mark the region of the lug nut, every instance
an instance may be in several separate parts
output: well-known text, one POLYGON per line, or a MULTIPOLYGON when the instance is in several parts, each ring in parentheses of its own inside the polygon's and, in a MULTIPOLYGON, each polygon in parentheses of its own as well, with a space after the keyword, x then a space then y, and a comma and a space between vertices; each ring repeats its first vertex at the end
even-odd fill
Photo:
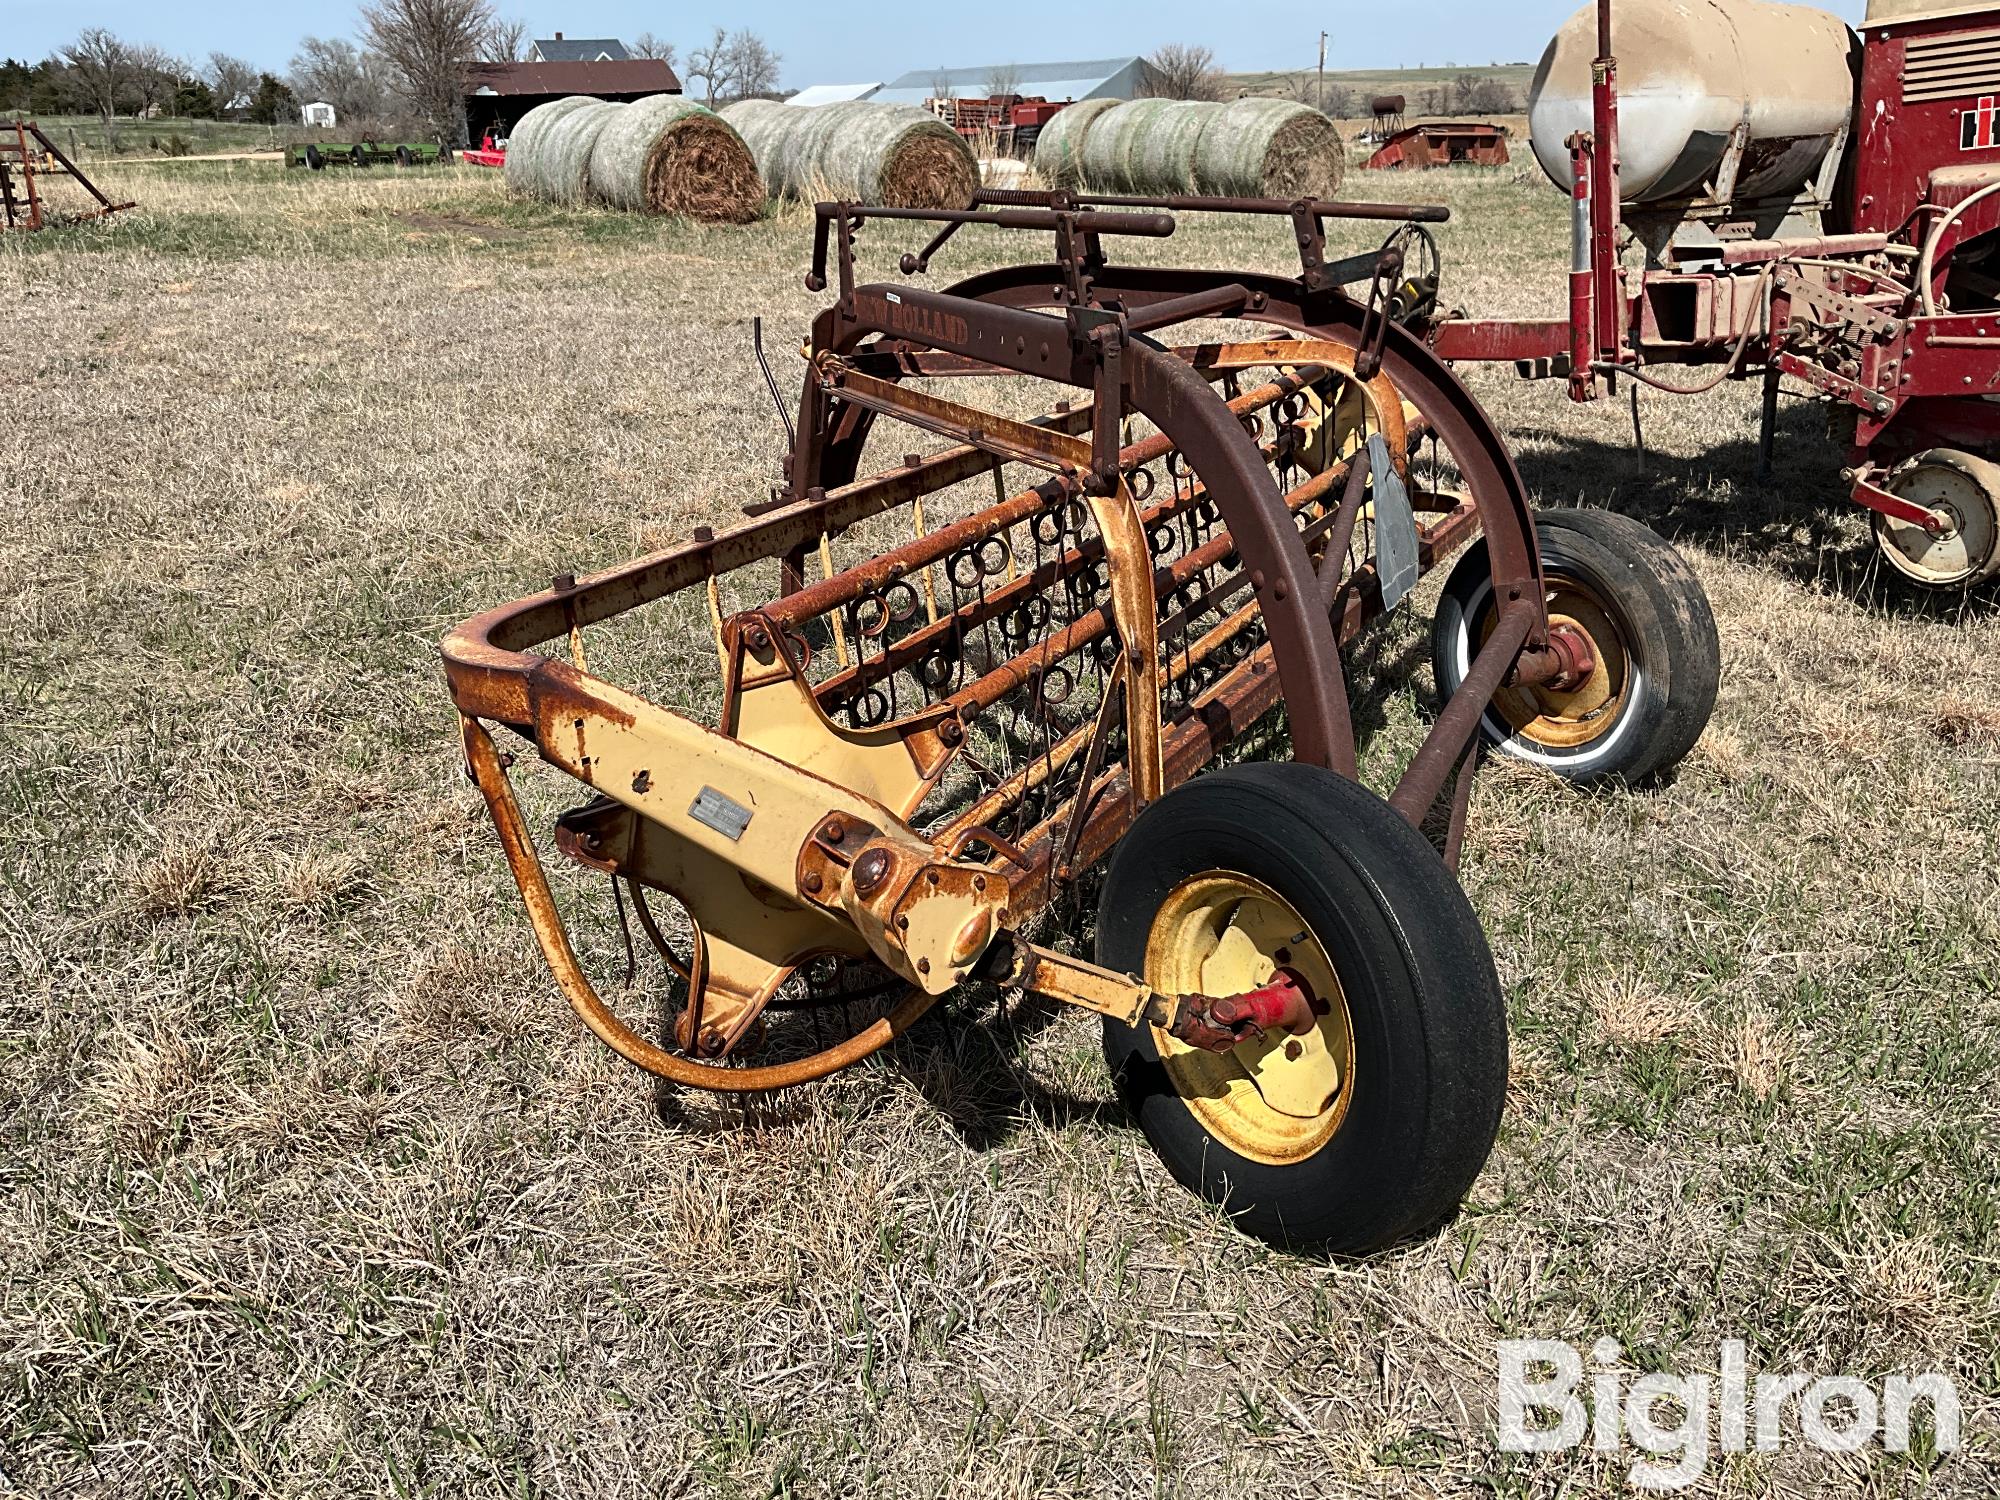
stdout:
POLYGON ((845 831, 844 824, 836 817, 829 820, 824 829, 823 834, 826 841, 833 844, 840 844, 845 839, 845 831))
POLYGON ((816 871, 808 871, 801 880, 801 888, 809 894, 816 894, 823 889, 823 877, 816 871))

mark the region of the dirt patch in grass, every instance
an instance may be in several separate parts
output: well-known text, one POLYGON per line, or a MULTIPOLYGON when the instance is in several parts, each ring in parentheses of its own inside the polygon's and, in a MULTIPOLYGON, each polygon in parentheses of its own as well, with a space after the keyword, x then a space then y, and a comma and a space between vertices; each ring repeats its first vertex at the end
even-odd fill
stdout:
POLYGON ((526 231, 485 222, 461 215, 450 215, 406 210, 395 215, 396 219, 420 231, 467 235, 488 244, 527 238, 526 231))

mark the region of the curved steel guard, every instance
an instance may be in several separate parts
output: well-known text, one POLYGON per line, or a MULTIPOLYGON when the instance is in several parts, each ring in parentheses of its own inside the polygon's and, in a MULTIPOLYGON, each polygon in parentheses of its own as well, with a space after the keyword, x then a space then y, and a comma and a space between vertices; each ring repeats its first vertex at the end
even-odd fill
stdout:
MULTIPOLYGON (((1398 325, 1389 324, 1383 345, 1383 370, 1424 415, 1457 464, 1475 503, 1492 558, 1496 595, 1502 599, 1541 596, 1542 573, 1527 490, 1498 429, 1463 382, 1431 350, 1398 325)), ((1266 324, 1308 337, 1329 339, 1360 348, 1367 310, 1343 294, 1305 291, 1297 280, 1231 271, 1227 278, 1264 298, 1258 311, 1239 315, 1239 321, 1266 324)), ((1093 273, 1096 294, 1134 310, 1188 295, 1215 283, 1218 272, 1111 266, 1093 273)), ((957 283, 948 294, 987 304, 1015 308, 1050 307, 1053 288, 1050 267, 1027 265, 999 269, 957 283)), ((1538 618, 1529 629, 1528 646, 1539 647, 1546 643, 1546 621, 1538 618)))
POLYGON ((822 1079, 875 1053, 906 1031, 936 1003, 936 997, 915 989, 888 1015, 839 1045, 796 1062, 773 1066, 724 1068, 703 1065, 678 1057, 641 1037, 616 1016, 595 989, 575 956, 540 860, 489 732, 478 720, 460 716, 468 765, 489 809, 541 948, 568 1002, 588 1028, 612 1050, 646 1071, 680 1084, 723 1092, 755 1092, 786 1087, 822 1079))
MULTIPOLYGON (((1131 408, 1149 418, 1201 474, 1248 573, 1272 644, 1297 759, 1357 777, 1356 752, 1337 640, 1328 616, 1318 608, 1311 557, 1257 445, 1199 374, 1152 339, 1134 335, 1122 349, 1131 408)), ((865 338, 879 334, 1087 390, 1095 384, 1096 365, 1088 349, 1072 342, 1066 321, 991 298, 968 320, 964 296, 873 284, 821 315, 814 325, 814 347, 847 355, 865 338)), ((792 475, 795 494, 852 481, 871 424, 866 409, 851 405, 844 408, 828 445, 804 438, 823 429, 826 412, 803 410, 792 475)), ((1046 268, 1024 267, 1029 272, 1045 306, 1051 285, 1046 268)), ((829 400, 809 379, 803 402, 829 400)))

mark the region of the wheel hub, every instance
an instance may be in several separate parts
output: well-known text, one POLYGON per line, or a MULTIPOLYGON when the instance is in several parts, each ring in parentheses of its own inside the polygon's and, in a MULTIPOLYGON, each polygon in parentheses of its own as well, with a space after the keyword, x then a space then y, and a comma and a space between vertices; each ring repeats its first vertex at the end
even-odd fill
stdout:
POLYGON ((1210 1004, 1208 1016, 1242 1029, 1242 1039, 1225 1051, 1204 1050, 1156 1027, 1152 1033, 1164 1066, 1181 1096, 1211 1134, 1245 1157, 1277 1165, 1301 1160, 1319 1150, 1337 1131, 1351 1099, 1354 1043, 1347 1005, 1329 955, 1288 902, 1261 882, 1233 872, 1214 871, 1191 878, 1168 895, 1148 936, 1146 982, 1165 992, 1230 996, 1210 1004))
POLYGON ((1878 512, 1875 522, 1876 540, 1884 558, 1899 574, 1922 586, 1943 589, 1973 586, 2000 574, 2000 468, 1969 455, 1949 450, 1933 450, 1896 472, 1885 484, 1890 493, 1930 512, 1930 522, 1924 526, 1878 512))
MULTIPOLYGON (((1593 590, 1577 580, 1552 571, 1548 578, 1549 651, 1559 664, 1556 674, 1542 681, 1503 688, 1493 703, 1515 731, 1540 745, 1568 750, 1598 740, 1618 722, 1630 677, 1629 650, 1618 622, 1593 590)), ((1482 629, 1482 642, 1497 627, 1497 613, 1490 611, 1482 629)))

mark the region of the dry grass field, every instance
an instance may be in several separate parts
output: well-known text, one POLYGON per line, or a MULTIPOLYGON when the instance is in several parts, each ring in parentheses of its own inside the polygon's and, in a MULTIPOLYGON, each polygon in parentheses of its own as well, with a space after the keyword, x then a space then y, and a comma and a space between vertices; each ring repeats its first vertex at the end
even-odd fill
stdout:
MULTIPOLYGON (((1755 482, 1753 392, 1642 401, 1650 458, 1639 472, 1624 406, 1583 409, 1499 370, 1472 373, 1542 504, 1616 506, 1655 524, 1687 553, 1715 600, 1726 670, 1714 725, 1670 786, 1589 796, 1502 766, 1479 784, 1464 878, 1489 932, 1512 1010, 1514 1078, 1500 1145, 1461 1216, 1436 1238, 1362 1264, 1283 1255, 1246 1240, 1169 1180, 1111 1097, 1091 1022, 986 1006, 922 1028, 871 1066, 745 1114, 692 1101, 663 1121, 648 1086, 573 1020, 536 953, 482 805, 464 777, 435 643, 466 614, 733 516, 772 481, 781 440, 749 348, 753 313, 788 350, 821 300, 804 293, 805 219, 715 230, 518 205, 476 170, 345 175, 202 164, 103 170, 138 213, 0 245, 0 596, 9 640, 0 751, 0 1492, 50 1496, 1619 1495, 1632 1454, 1505 1456, 1494 1448, 1496 1339, 1618 1340, 1636 1371, 1712 1372, 1721 1339, 1745 1338, 1753 1371, 1948 1371, 1966 1405, 1959 1453, 1717 1456, 1697 1494, 1987 1495, 1999 1488, 2000 601, 1930 606, 1884 584, 1810 402, 1788 402, 1778 482, 1755 482)), ((1449 299, 1483 313, 1561 312, 1565 202, 1525 174, 1356 183, 1446 199, 1449 299)), ((1368 773, 1382 785, 1434 710, 1421 599, 1357 647, 1368 773)), ((1191 222, 1156 257, 1284 268, 1288 243, 1274 228, 1191 222)), ((659 635, 646 688, 677 704, 705 702, 713 656, 700 630, 659 635)), ((939 277, 1011 251, 968 235, 939 277)))

